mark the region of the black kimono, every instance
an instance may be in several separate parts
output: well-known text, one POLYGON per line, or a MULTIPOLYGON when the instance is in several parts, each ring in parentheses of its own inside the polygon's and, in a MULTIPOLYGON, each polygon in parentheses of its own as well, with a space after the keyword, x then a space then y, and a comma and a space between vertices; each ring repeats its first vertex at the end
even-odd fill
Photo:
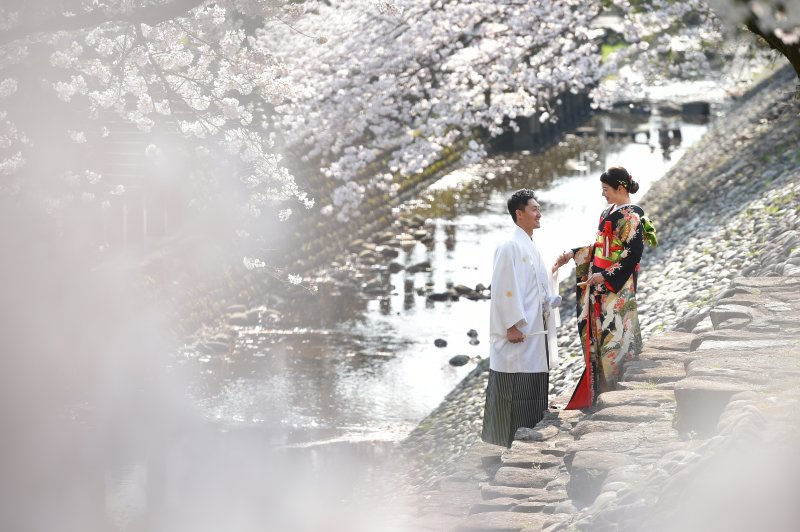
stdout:
POLYGON ((592 273, 600 273, 606 278, 603 284, 577 286, 577 305, 578 327, 587 367, 566 409, 575 409, 588 407, 595 404, 602 378, 612 390, 620 377, 622 365, 638 355, 642 347, 642 341, 635 294, 638 280, 638 271, 644 245, 644 212, 638 205, 625 205, 612 212, 614 206, 610 206, 602 213, 595 245, 573 249, 576 266, 576 283, 585 282, 592 273))

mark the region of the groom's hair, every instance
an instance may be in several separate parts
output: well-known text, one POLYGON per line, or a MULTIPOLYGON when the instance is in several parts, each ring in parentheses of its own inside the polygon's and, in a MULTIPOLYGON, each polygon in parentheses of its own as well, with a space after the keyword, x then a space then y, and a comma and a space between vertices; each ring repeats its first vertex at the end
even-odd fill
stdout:
POLYGON ((515 224, 517 220, 517 216, 516 214, 517 210, 522 210, 524 211, 530 199, 538 201, 534 192, 530 189, 521 189, 514 192, 507 203, 508 210, 515 224))

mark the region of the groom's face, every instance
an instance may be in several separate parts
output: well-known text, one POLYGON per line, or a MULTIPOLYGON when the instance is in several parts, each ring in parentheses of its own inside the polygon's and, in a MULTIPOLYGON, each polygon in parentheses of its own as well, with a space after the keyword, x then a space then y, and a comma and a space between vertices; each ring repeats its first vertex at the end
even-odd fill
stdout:
POLYGON ((532 197, 526 206, 524 210, 517 209, 517 225, 525 229, 526 228, 530 230, 536 229, 540 227, 541 214, 539 204, 532 197))

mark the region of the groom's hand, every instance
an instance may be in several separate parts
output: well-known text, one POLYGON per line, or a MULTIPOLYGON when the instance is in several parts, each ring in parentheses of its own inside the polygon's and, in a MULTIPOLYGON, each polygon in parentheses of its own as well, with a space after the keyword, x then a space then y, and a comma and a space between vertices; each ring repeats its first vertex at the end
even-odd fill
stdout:
POLYGON ((515 327, 517 326, 513 326, 507 330, 507 336, 510 343, 519 343, 524 341, 524 335, 515 327))
POLYGON ((552 267, 550 272, 555 273, 560 267, 564 265, 572 258, 568 255, 572 253, 571 251, 569 252, 564 252, 558 256, 556 262, 552 267))

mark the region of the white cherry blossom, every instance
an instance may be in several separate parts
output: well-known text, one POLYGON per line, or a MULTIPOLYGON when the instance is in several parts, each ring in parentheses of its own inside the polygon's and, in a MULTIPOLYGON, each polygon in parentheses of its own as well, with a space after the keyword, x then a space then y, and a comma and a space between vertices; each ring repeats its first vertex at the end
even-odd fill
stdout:
MULTIPOLYGON (((561 93, 589 92, 596 108, 606 108, 619 99, 642 96, 642 82, 678 78, 726 77, 708 51, 713 48, 724 64, 740 65, 749 52, 738 29, 743 22, 777 48, 800 45, 800 3, 781 0, 643 0, 579 0, 335 0, 294 3, 277 0, 149 0, 71 0, 68 16, 44 3, 19 3, 24 13, 7 8, 0 10, 0 174, 6 176, 0 190, 13 193, 20 189, 15 177, 24 175, 26 159, 36 152, 22 127, 9 117, 19 93, 19 67, 33 49, 47 59, 49 87, 70 111, 87 120, 71 127, 65 139, 88 145, 112 134, 102 120, 112 115, 134 123, 143 133, 168 128, 181 135, 201 168, 190 175, 217 173, 211 180, 235 179, 245 190, 240 212, 246 220, 268 211, 285 220, 291 201, 345 221, 360 216, 360 204, 370 192, 396 194, 402 180, 426 170, 462 139, 473 139, 459 156, 468 164, 486 154, 475 132, 496 135, 535 114, 542 123, 558 121, 561 93), (282 154, 291 154, 336 183, 329 198, 310 198, 284 166, 282 154), (223 169, 206 163, 227 157, 231 163, 223 169), (367 171, 375 163, 385 164, 386 171, 367 171), (36 31, 26 18, 37 19, 36 31), (621 46, 610 50, 613 39, 621 46)), ((97 168, 64 168, 60 171, 96 175, 97 168)), ((48 202, 48 210, 69 203, 62 197, 48 202)), ((122 193, 109 185, 105 193, 122 193)))

